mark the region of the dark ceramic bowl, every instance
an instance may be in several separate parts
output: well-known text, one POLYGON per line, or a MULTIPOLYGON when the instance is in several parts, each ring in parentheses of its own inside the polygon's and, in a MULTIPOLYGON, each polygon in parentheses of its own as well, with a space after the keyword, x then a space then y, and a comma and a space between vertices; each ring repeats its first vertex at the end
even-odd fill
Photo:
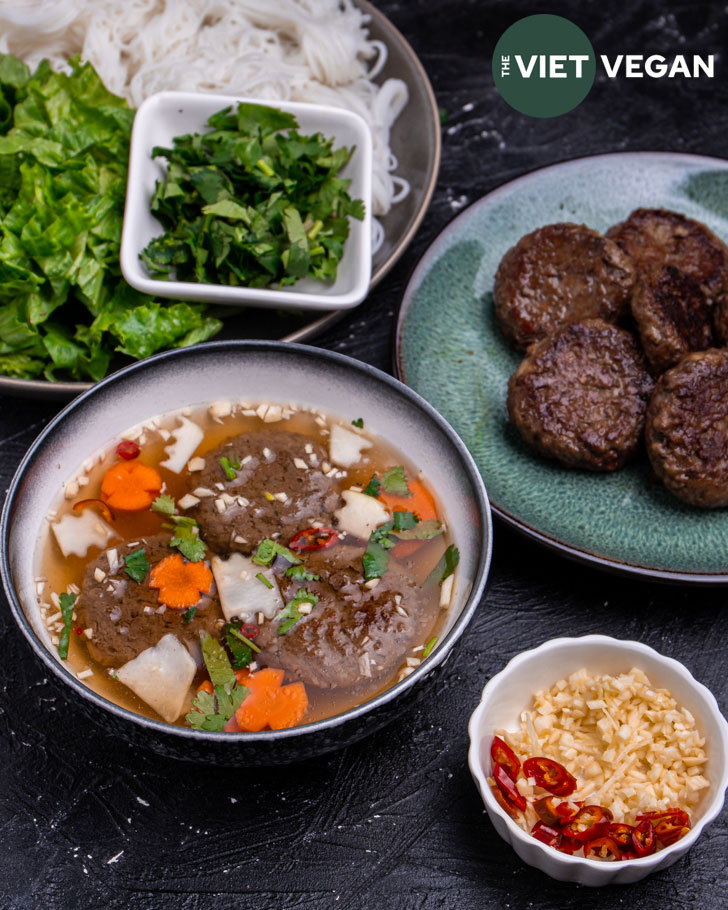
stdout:
POLYGON ((414 698, 427 693, 426 681, 444 664, 482 598, 490 565, 492 532, 489 504, 480 475, 466 448, 444 419, 416 393, 378 370, 347 357, 315 348, 277 342, 234 341, 213 343, 162 354, 116 372, 73 401, 40 433, 18 468, 5 500, 0 527, 2 581, 15 619, 39 659, 66 684, 75 709, 128 742, 176 758, 230 765, 284 763, 307 758, 350 744, 394 719, 414 698), (448 522, 461 555, 446 633, 430 657, 399 683, 364 704, 331 718, 287 730, 237 734, 201 732, 147 719, 113 703, 87 688, 56 656, 40 618, 34 584, 37 574, 37 547, 47 510, 58 496, 61 485, 96 450, 129 427, 170 410, 230 397, 300 403, 350 417, 362 417, 368 430, 391 442, 419 467, 446 507, 448 522))

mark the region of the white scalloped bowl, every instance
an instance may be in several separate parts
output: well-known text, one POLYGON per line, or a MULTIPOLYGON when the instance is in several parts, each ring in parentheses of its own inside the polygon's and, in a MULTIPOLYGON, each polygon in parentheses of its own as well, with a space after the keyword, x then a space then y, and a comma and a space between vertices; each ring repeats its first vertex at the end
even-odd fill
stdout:
POLYGON ((484 688, 480 703, 470 718, 468 763, 485 805, 487 813, 498 834, 511 845, 521 859, 555 879, 590 886, 633 883, 658 870, 666 868, 686 853, 722 809, 728 784, 728 726, 711 692, 694 678, 686 668, 676 660, 662 656, 650 647, 634 641, 623 641, 600 635, 592 635, 579 638, 558 638, 515 656, 484 688), (644 671, 654 685, 669 689, 681 707, 686 707, 694 715, 698 729, 705 738, 708 758, 705 775, 711 783, 692 814, 692 829, 684 838, 648 857, 620 862, 605 862, 567 855, 545 845, 522 830, 497 803, 487 782, 490 768, 490 747, 495 728, 517 729, 521 712, 529 707, 534 691, 552 686, 559 679, 583 667, 591 673, 619 674, 636 667, 644 671))

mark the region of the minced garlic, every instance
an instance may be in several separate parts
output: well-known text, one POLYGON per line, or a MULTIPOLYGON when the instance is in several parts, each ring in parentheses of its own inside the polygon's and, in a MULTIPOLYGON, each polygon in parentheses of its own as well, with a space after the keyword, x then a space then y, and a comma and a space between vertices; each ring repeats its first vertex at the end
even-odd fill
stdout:
MULTIPOLYGON (((701 791, 710 785, 703 773, 706 760, 705 742, 696 728, 695 720, 688 710, 680 707, 667 689, 654 689, 641 669, 634 669, 617 677, 606 675, 590 676, 584 668, 555 683, 550 689, 534 693, 532 710, 523 712, 518 732, 496 730, 524 762, 528 757, 545 756, 560 762, 577 780, 577 790, 568 798, 610 808, 616 822, 632 821, 638 812, 678 807, 689 811, 698 802, 701 791)), ((534 780, 518 779, 518 789, 526 798, 535 795, 534 780)))

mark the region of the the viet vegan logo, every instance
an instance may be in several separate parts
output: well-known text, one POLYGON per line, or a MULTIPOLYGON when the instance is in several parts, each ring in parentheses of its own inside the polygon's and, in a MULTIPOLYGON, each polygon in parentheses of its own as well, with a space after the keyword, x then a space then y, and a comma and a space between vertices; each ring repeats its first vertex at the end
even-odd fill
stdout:
MULTIPOLYGON (((579 27, 563 17, 547 14, 527 16, 516 22, 503 33, 495 48, 492 65, 496 88, 507 103, 521 113, 540 118, 555 117, 573 110, 586 96, 594 83, 597 67, 597 58, 589 39, 579 27)), ((693 78, 714 76, 714 55, 705 58, 695 55, 689 60, 684 55, 676 55, 670 60, 659 54, 619 54, 612 58, 601 54, 599 60, 608 78, 693 78)))

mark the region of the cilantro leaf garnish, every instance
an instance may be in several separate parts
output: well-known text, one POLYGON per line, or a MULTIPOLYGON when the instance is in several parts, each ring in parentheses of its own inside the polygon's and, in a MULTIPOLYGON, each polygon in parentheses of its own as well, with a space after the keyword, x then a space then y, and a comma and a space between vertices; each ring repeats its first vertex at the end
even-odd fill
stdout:
POLYGON ((233 481, 237 478, 236 470, 239 470, 241 466, 239 459, 233 458, 228 458, 223 455, 220 459, 220 463, 227 480, 233 481))
POLYGON ((314 593, 308 592, 305 588, 299 590, 291 601, 275 616, 275 620, 281 622, 278 631, 278 635, 285 635, 306 614, 301 612, 299 608, 304 604, 309 604, 314 607, 319 601, 319 596, 314 593))
POLYGON ((182 616, 185 625, 189 625, 193 618, 197 610, 197 606, 192 606, 185 611, 182 616))
POLYGON ((74 605, 77 598, 77 594, 62 593, 59 598, 59 603, 63 621, 63 628, 60 637, 58 648, 59 657, 63 660, 67 659, 74 605))
POLYGON ((249 665, 253 659, 253 651, 251 647, 234 634, 234 630, 240 628, 241 623, 228 623, 225 627, 225 637, 228 648, 232 656, 232 665, 234 669, 241 669, 249 665))
POLYGON ((150 565, 146 557, 144 548, 140 548, 124 557, 125 571, 135 582, 140 583, 143 581, 150 569, 150 565))
POLYGON ((389 561, 389 554, 385 548, 371 535, 365 552, 362 557, 365 579, 369 580, 380 577, 385 574, 389 561))
POLYGON ((364 488, 362 492, 367 495, 374 497, 378 496, 381 488, 381 484, 379 480, 376 475, 372 475, 372 476, 366 487, 364 488))
POLYGON ((271 565, 277 556, 283 556, 290 564, 298 564, 302 561, 291 550, 285 547, 274 540, 267 538, 261 541, 255 554, 252 558, 253 563, 267 567, 271 565))
POLYGON ((260 653, 261 649, 249 638, 242 633, 242 623, 229 623, 226 627, 232 636, 236 638, 254 652, 260 653))
POLYGON ((414 513, 406 511, 394 511, 392 520, 393 530, 397 532, 403 532, 413 528, 419 523, 419 519, 414 513))
POLYGON ((223 646, 209 634, 201 639, 202 655, 213 686, 213 694, 203 691, 199 692, 193 703, 193 710, 186 715, 186 720, 194 728, 209 731, 221 731, 250 692, 246 687, 238 684, 233 668, 223 646))
POLYGON ((170 494, 160 494, 152 503, 150 507, 151 511, 160 514, 170 516, 174 515, 176 508, 175 500, 170 494))
POLYGON ((454 571, 459 561, 460 556, 458 548, 455 545, 451 544, 426 579, 422 586, 430 586, 436 584, 442 584, 454 571))
POLYGON ((396 466, 385 472, 381 476, 373 475, 363 491, 365 494, 376 497, 382 490, 386 493, 403 497, 410 497, 413 495, 408 486, 406 480, 403 466, 396 466))
POLYGON ((405 497, 409 497, 413 495, 408 486, 405 477, 403 466, 396 466, 381 475, 380 481, 385 492, 395 495, 405 497))
POLYGON ((395 547, 398 540, 427 540, 444 532, 438 521, 432 519, 421 523, 414 513, 406 511, 393 511, 392 519, 374 530, 370 535, 366 550, 362 558, 363 562, 365 580, 381 577, 387 571, 390 555, 389 551, 395 547))
POLYGON ((319 575, 308 572, 304 566, 299 564, 300 565, 295 565, 285 570, 285 575, 297 581, 317 581, 321 579, 319 575))
POLYGON ((426 540, 431 539, 445 532, 442 526, 436 519, 429 519, 398 531, 397 536, 400 540, 426 540))
POLYGON ((362 428, 364 427, 364 423, 363 418, 359 417, 351 421, 352 425, 358 428, 362 428))
POLYGON ((206 546, 199 536, 199 527, 197 521, 190 517, 173 515, 171 523, 165 523, 162 527, 175 531, 169 545, 176 548, 191 562, 199 562, 205 557, 206 546))

